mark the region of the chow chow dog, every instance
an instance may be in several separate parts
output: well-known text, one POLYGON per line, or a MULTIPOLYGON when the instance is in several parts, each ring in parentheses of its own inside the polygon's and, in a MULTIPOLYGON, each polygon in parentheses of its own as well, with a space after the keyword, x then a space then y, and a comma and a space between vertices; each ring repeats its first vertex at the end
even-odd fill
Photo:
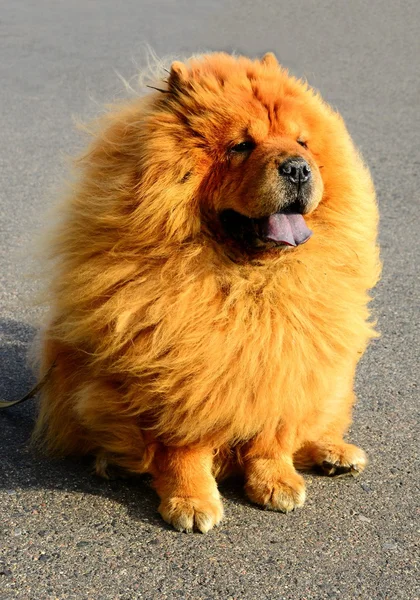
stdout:
POLYGON ((243 473, 247 498, 263 507, 288 513, 305 503, 305 483, 297 468, 320 467, 327 475, 363 471, 367 459, 362 449, 343 441, 355 399, 353 388, 356 366, 375 330, 369 319, 368 292, 378 280, 380 268, 377 243, 377 206, 371 178, 339 114, 304 82, 289 75, 270 52, 257 61, 216 52, 173 64, 148 93, 112 108, 94 124, 91 144, 76 162, 76 175, 61 205, 59 222, 49 244, 52 272, 48 295, 50 312, 42 343, 40 378, 54 364, 42 395, 35 437, 50 451, 63 454, 87 454, 95 456, 97 473, 105 476, 112 464, 131 473, 150 473, 160 499, 159 514, 178 530, 207 532, 221 521, 224 512, 216 481, 233 473, 243 473))

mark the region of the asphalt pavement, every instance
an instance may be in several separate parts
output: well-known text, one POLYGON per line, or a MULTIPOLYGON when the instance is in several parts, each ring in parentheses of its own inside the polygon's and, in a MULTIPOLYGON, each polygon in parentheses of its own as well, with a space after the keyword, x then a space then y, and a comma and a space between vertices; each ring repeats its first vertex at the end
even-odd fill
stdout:
POLYGON ((359 400, 350 437, 367 451, 371 463, 360 479, 306 476, 309 497, 304 508, 288 516, 258 509, 246 502, 238 480, 222 485, 226 515, 221 527, 204 536, 180 534, 165 526, 157 513, 157 498, 146 479, 103 482, 92 475, 89 461, 53 461, 34 455, 27 445, 35 414, 34 401, 0 413, 0 599, 101 599, 276 600, 361 599, 414 600, 420 597, 418 566, 419 329, 420 173, 419 115, 420 105, 420 5, 419 1, 360 0, 280 1, 106 0, 2 0, 0 7, 0 274, 1 280, 0 333, 1 360, 0 397, 14 398, 25 392, 34 381, 25 357, 43 310, 35 304, 38 283, 34 274, 34 239, 45 223, 47 208, 53 204, 67 170, 66 156, 76 153, 83 142, 74 125, 75 117, 88 118, 100 112, 102 104, 125 94, 118 73, 129 80, 145 63, 147 43, 161 56, 174 55, 180 57, 207 50, 224 50, 258 56, 271 49, 294 74, 305 77, 342 113, 355 140, 372 170, 380 202, 383 278, 375 293, 374 307, 382 337, 371 345, 358 370, 357 389, 359 400))

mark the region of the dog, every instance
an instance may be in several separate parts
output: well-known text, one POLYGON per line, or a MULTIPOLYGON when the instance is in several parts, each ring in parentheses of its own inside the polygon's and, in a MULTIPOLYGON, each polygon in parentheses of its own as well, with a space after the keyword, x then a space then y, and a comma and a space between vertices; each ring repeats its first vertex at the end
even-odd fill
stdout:
POLYGON ((75 161, 76 178, 68 188, 48 250, 52 266, 48 297, 50 310, 42 344, 40 377, 55 364, 42 393, 34 438, 49 451, 64 455, 94 455, 97 474, 105 476, 113 465, 132 473, 150 473, 160 500, 159 512, 176 530, 207 532, 224 517, 217 481, 234 473, 244 474, 246 496, 256 505, 286 513, 305 504, 305 483, 297 469, 321 468, 327 475, 362 472, 367 460, 363 450, 342 440, 351 421, 355 369, 375 331, 368 308, 369 292, 381 275, 377 240, 378 210, 371 178, 341 118, 308 84, 288 74, 271 52, 257 60, 213 52, 184 62, 174 61, 164 78, 148 93, 113 107, 95 123, 90 147, 75 161))

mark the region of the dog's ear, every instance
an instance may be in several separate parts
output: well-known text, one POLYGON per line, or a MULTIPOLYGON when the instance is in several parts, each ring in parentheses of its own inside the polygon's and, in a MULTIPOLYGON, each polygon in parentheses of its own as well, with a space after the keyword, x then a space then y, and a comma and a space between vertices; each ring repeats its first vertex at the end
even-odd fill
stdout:
POLYGON ((278 61, 274 53, 270 52, 268 52, 261 58, 261 62, 264 66, 273 67, 278 67, 279 65, 278 61))
POLYGON ((174 61, 171 66, 170 73, 168 80, 169 89, 176 90, 181 89, 188 82, 189 78, 189 73, 187 67, 183 63, 178 61, 174 61))

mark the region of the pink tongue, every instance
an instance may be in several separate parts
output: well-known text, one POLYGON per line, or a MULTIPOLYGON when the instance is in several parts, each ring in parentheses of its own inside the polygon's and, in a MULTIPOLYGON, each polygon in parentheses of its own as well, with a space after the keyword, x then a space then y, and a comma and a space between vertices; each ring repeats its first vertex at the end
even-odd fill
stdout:
POLYGON ((298 213, 276 213, 263 220, 261 224, 261 231, 262 235, 265 239, 273 241, 277 243, 292 246, 296 246, 305 242, 311 237, 312 231, 308 228, 302 215, 298 213))

